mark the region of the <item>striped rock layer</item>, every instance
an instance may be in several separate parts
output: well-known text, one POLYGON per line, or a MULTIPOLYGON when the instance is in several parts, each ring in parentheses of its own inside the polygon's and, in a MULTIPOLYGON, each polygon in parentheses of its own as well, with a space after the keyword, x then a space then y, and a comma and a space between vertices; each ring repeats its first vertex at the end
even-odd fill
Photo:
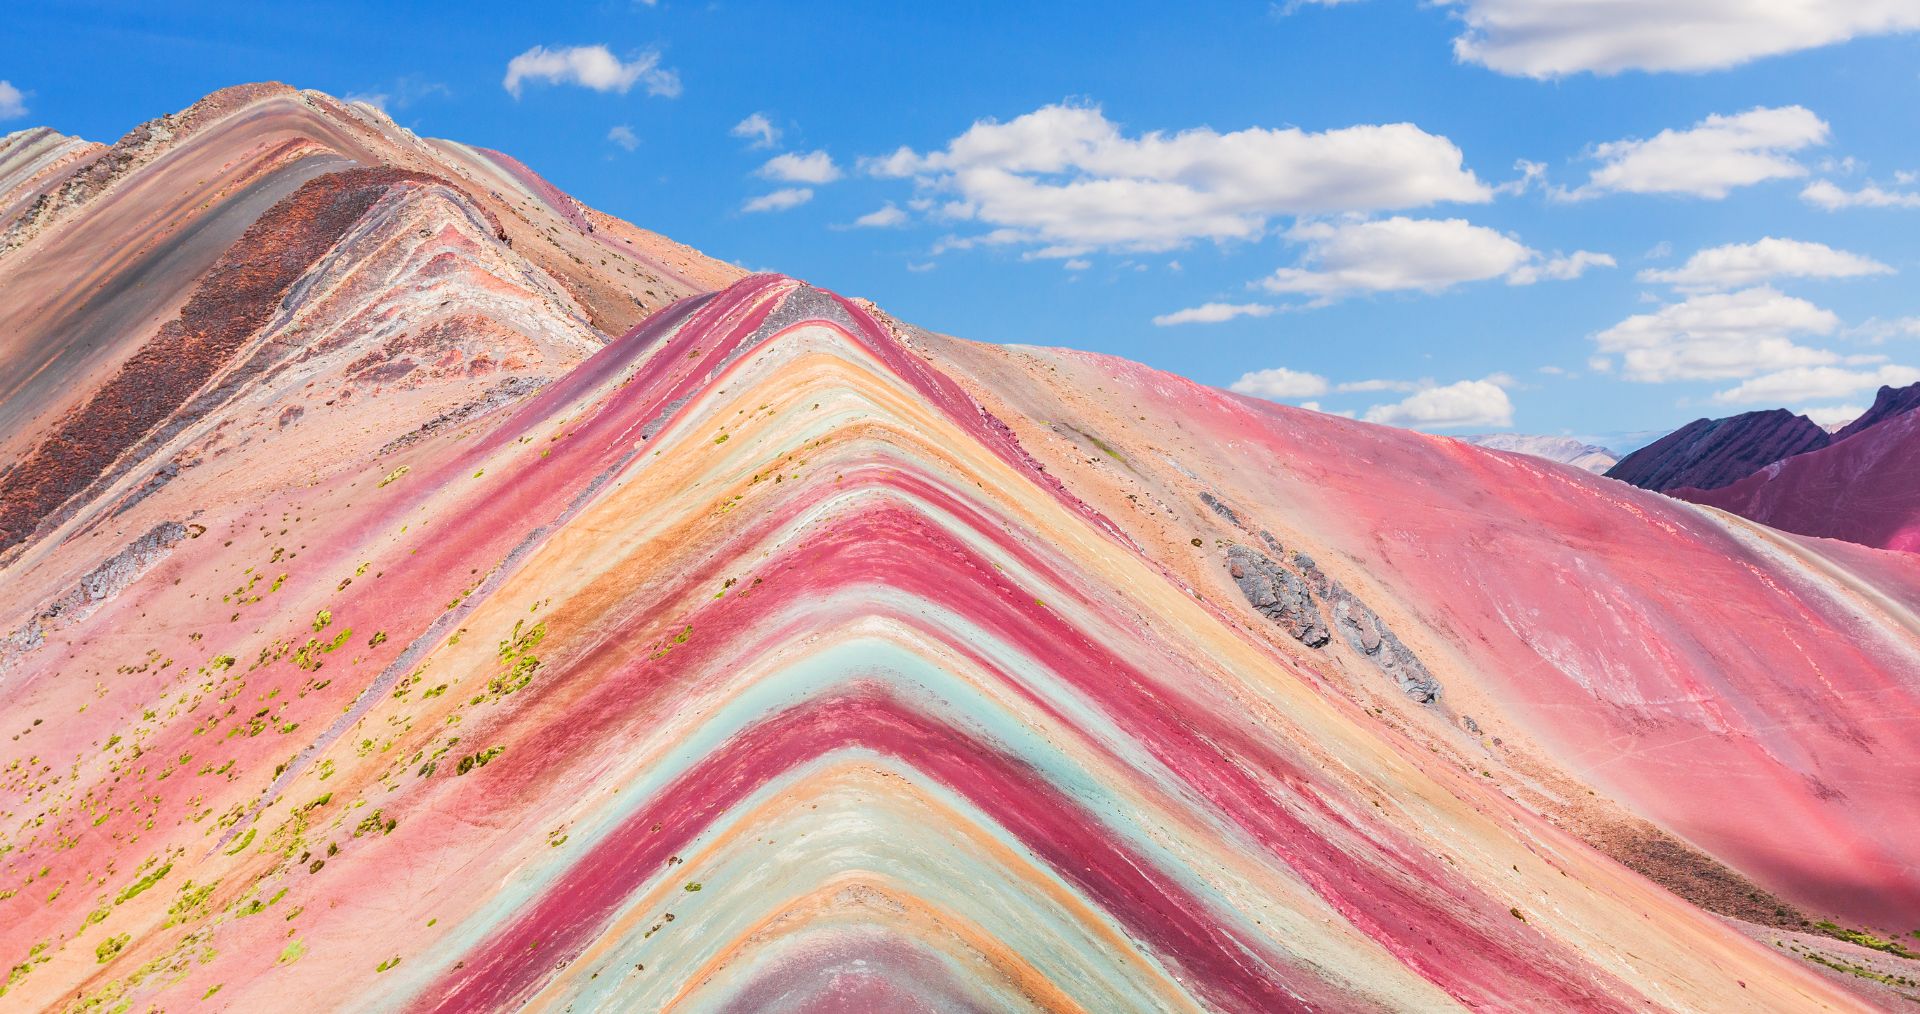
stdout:
POLYGON ((24 1009, 763 1010, 1852 1010, 1899 1002, 1914 971, 1893 935, 1920 927, 1920 559, 1779 533, 1557 464, 1253 401, 1104 356, 945 339, 789 277, 738 273, 577 205, 507 157, 412 137, 361 107, 263 85, 230 91, 53 171, 10 172, 48 195, 0 261, 0 411, 9 419, 0 492, 38 491, 0 566, 0 949, 7 1003, 24 1009), (139 414, 91 408, 158 341, 199 353, 139 414), (99 473, 65 478, 41 450, 67 433, 98 436, 99 473), (270 268, 270 284, 201 290, 206 279, 270 268))

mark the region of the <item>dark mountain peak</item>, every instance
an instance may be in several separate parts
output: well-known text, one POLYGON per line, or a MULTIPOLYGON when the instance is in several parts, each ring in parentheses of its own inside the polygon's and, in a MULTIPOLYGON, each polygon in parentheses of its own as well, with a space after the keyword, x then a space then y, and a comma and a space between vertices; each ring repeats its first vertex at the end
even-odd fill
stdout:
POLYGON ((1698 419, 1620 460, 1606 475, 1649 490, 1664 491, 1684 487, 1713 489, 1728 485, 1777 460, 1827 446, 1833 438, 1806 417, 1781 409, 1771 409, 1717 419, 1698 419))
POLYGON ((1888 419, 1908 413, 1920 407, 1920 382, 1903 387, 1882 386, 1877 393, 1875 401, 1868 411, 1835 433, 1834 441, 1842 440, 1888 419))

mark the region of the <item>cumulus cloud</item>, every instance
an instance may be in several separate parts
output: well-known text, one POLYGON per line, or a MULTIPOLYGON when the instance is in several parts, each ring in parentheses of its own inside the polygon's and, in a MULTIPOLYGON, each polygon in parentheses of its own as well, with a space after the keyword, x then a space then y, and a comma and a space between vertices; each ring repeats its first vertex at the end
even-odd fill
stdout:
POLYGON ((750 148, 759 149, 772 148, 777 144, 782 132, 775 127, 764 113, 754 112, 729 129, 730 136, 748 140, 750 148))
POLYGON ((784 153, 771 159, 760 168, 759 175, 778 181, 822 185, 842 178, 843 172, 826 151, 817 150, 805 153, 784 153))
POLYGON ((1431 382, 1423 383, 1419 382, 1385 379, 1368 379, 1359 381, 1343 382, 1337 385, 1337 390, 1344 393, 1353 392, 1409 391, 1421 390, 1421 388, 1434 386, 1431 382))
POLYGON ((1361 415, 1365 421, 1397 426, 1428 429, 1477 428, 1504 428, 1512 425, 1513 404, 1500 382, 1505 377, 1491 377, 1486 379, 1460 381, 1452 384, 1421 389, 1399 402, 1374 406, 1361 415))
POLYGON ((1769 371, 1830 364, 1838 359, 1833 353, 1800 345, 1797 338, 1832 334, 1840 324, 1836 315, 1802 299, 1787 296, 1770 287, 1762 286, 1733 292, 1696 295, 1646 314, 1637 314, 1593 336, 1600 353, 1593 363, 1596 369, 1611 369, 1616 356, 1626 379, 1643 382, 1745 378, 1769 371))
POLYGON ((853 223, 853 227, 866 228, 892 228, 905 224, 910 216, 890 201, 882 207, 859 217, 853 223))
POLYGON ((1828 141, 1830 127, 1813 112, 1799 106, 1755 109, 1732 115, 1710 115, 1686 130, 1665 129, 1651 139, 1625 139, 1596 145, 1592 155, 1603 164, 1592 172, 1588 183, 1575 190, 1558 192, 1564 199, 1582 199, 1612 192, 1685 195, 1713 199, 1724 198, 1731 189, 1770 180, 1805 176, 1808 170, 1790 154, 1828 141))
POLYGON ((520 97, 525 83, 531 81, 553 84, 572 84, 602 92, 628 93, 635 84, 642 84, 649 95, 675 98, 683 90, 677 73, 661 66, 661 54, 652 50, 644 51, 630 61, 622 62, 605 45, 595 45, 551 48, 536 45, 509 61, 503 87, 516 98, 520 97))
POLYGON ((1324 376, 1282 368, 1272 368, 1245 373, 1229 387, 1231 391, 1272 400, 1290 400, 1316 397, 1328 392, 1330 384, 1324 376))
POLYGON ((1920 6, 1909 0, 1666 0, 1628 3, 1556 0, 1441 0, 1455 7, 1467 30, 1454 40, 1455 57, 1510 75, 1549 78, 1585 72, 1612 74, 1624 71, 1703 71, 1734 66, 1757 58, 1843 42, 1854 37, 1920 29, 1920 6))
POLYGON ((1098 248, 1162 252, 1201 238, 1220 241, 1258 238, 1274 216, 1403 209, 1450 201, 1491 201, 1494 192, 1463 165, 1462 152, 1450 141, 1409 124, 1364 125, 1313 133, 1293 129, 1252 128, 1223 134, 1208 128, 1127 136, 1095 106, 1051 105, 1008 121, 980 120, 939 150, 922 153, 903 147, 889 155, 861 161, 865 171, 883 178, 913 178, 924 191, 947 196, 938 213, 952 220, 978 223, 1009 241, 1038 245, 1046 256, 1071 257, 1098 248))
POLYGON ((1527 285, 1540 280, 1570 280, 1579 278, 1590 268, 1601 267, 1614 268, 1618 264, 1611 255, 1587 251, 1577 251, 1571 255, 1555 256, 1537 264, 1524 265, 1507 275, 1508 284, 1527 285))
POLYGON ((1804 202, 1828 211, 1859 207, 1888 208, 1920 208, 1920 192, 1886 189, 1876 184, 1870 183, 1856 190, 1848 191, 1825 179, 1821 179, 1808 184, 1802 191, 1800 196, 1804 202))
POLYGON ((636 133, 628 125, 616 125, 610 129, 607 135, 607 140, 629 151, 634 151, 640 142, 636 133))
POLYGON ((1286 234, 1288 239, 1306 245, 1298 267, 1281 268, 1255 284, 1272 292, 1309 294, 1328 300, 1348 293, 1411 290, 1437 292, 1461 283, 1504 277, 1512 284, 1529 284, 1544 277, 1571 279, 1593 264, 1613 264, 1610 256, 1585 252, 1540 263, 1541 255, 1503 233, 1459 219, 1432 220, 1397 217, 1371 221, 1319 222, 1300 224, 1286 234))
POLYGON ((1895 365, 1887 365, 1869 370, 1851 370, 1835 366, 1796 367, 1759 376, 1713 395, 1716 401, 1735 404, 1780 404, 1790 402, 1841 398, 1885 386, 1902 387, 1920 381, 1920 369, 1895 365))
POLYGON ((1198 306, 1155 316, 1151 322, 1157 326, 1169 326, 1194 323, 1222 323, 1242 316, 1265 317, 1275 312, 1275 307, 1259 303, 1237 304, 1210 302, 1198 306))
POLYGON ((25 101, 25 95, 21 90, 6 80, 0 80, 0 119, 12 119, 26 115, 28 111, 25 101))
POLYGON ((1753 243, 1726 245, 1700 250, 1677 269, 1641 271, 1638 276, 1641 281, 1667 284, 1690 290, 1715 290, 1748 286, 1776 278, 1847 278, 1895 273, 1893 268, 1873 259, 1818 243, 1767 237, 1753 243))
POLYGON ((810 188, 799 187, 795 188, 785 188, 752 198, 745 202, 742 207, 743 212, 749 213, 786 211, 806 203, 812 199, 814 193, 810 188))

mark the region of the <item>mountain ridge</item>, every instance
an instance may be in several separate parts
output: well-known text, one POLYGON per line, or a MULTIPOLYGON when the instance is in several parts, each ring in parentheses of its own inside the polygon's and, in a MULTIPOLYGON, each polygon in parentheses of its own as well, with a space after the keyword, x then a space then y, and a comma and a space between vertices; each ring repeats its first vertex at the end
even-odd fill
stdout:
POLYGON ((1604 473, 1609 477, 1658 492, 1681 488, 1713 489, 1728 485, 1773 462, 1829 444, 1832 438, 1809 419, 1780 408, 1744 413, 1726 418, 1697 420, 1625 456, 1604 473))

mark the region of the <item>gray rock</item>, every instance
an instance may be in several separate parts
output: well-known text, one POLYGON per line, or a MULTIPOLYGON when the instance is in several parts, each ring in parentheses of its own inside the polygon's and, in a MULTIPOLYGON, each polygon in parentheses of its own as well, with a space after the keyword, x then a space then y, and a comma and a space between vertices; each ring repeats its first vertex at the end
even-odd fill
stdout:
POLYGON ((1419 659, 1388 627, 1371 608, 1319 569, 1309 557, 1296 552, 1293 560, 1303 573, 1305 582, 1328 602, 1334 625, 1351 648, 1367 657, 1408 696, 1423 705, 1437 700, 1443 688, 1419 659))
POLYGON ((1237 514, 1229 506, 1209 492, 1203 491, 1199 495, 1199 499, 1207 506, 1230 523, 1239 526, 1241 522, 1237 514))
POLYGON ((1307 646, 1317 648, 1326 644, 1331 637, 1309 588, 1299 577, 1250 548, 1236 545, 1229 547, 1226 554, 1229 572, 1249 602, 1261 613, 1280 625, 1289 635, 1307 646))

